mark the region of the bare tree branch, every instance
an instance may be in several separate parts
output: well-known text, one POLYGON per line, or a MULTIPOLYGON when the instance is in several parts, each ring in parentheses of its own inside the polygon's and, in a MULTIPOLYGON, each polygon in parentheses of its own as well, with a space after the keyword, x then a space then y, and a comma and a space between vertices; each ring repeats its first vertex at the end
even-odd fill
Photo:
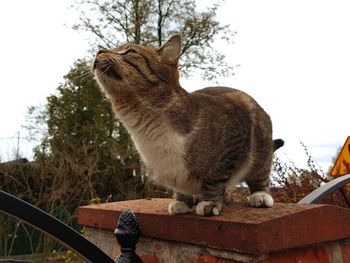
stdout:
POLYGON ((129 42, 137 44, 152 44, 158 47, 162 45, 165 38, 177 33, 182 35, 183 43, 181 53, 181 68, 183 75, 188 76, 195 71, 201 71, 204 75, 214 79, 220 76, 225 76, 233 74, 232 67, 225 63, 223 57, 217 61, 211 59, 217 57, 213 49, 213 44, 216 39, 222 39, 228 42, 233 34, 227 25, 221 25, 216 18, 216 14, 219 4, 215 3, 210 7, 203 11, 196 11, 196 0, 133 0, 105 1, 105 2, 86 0, 78 0, 80 5, 75 7, 82 13, 86 13, 82 16, 80 26, 75 26, 76 29, 90 32, 95 36, 97 41, 108 47, 114 46, 121 41, 129 42), (205 64, 215 65, 209 69, 205 64), (89 12, 85 11, 81 5, 88 8, 89 12), (222 67, 226 65, 226 70, 222 67))

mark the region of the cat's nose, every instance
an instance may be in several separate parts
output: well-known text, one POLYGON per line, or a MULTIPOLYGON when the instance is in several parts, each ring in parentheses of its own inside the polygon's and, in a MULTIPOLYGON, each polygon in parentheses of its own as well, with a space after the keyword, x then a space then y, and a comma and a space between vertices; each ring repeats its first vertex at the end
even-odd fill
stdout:
POLYGON ((98 57, 97 59, 98 55, 105 53, 107 53, 107 50, 105 49, 101 49, 99 50, 98 50, 92 63, 92 65, 91 69, 94 70, 97 66, 97 65, 99 62, 98 57))

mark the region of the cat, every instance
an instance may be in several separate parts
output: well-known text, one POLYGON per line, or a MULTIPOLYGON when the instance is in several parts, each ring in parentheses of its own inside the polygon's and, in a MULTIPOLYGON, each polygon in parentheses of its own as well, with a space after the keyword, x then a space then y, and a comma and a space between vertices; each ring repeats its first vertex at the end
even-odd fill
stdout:
POLYGON ((251 193, 250 205, 254 207, 273 207, 273 200, 269 192, 269 177, 274 151, 285 144, 282 139, 272 140, 272 124, 269 116, 254 99, 242 91, 226 87, 209 87, 189 93, 180 86, 178 64, 181 51, 181 39, 179 35, 174 35, 159 49, 135 44, 125 44, 113 50, 102 49, 98 51, 92 64, 92 70, 102 90, 110 100, 117 118, 121 121, 128 131, 149 172, 149 176, 154 182, 177 192, 175 200, 169 204, 168 210, 169 214, 183 214, 192 212, 193 205, 197 214, 203 217, 222 214, 225 188, 245 180, 251 193))

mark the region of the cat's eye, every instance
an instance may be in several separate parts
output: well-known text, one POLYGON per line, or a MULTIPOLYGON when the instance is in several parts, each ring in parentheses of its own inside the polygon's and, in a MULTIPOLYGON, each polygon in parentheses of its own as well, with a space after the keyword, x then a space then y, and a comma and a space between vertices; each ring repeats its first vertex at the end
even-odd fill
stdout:
POLYGON ((130 47, 124 50, 116 52, 121 55, 125 55, 131 53, 137 53, 136 50, 130 47))

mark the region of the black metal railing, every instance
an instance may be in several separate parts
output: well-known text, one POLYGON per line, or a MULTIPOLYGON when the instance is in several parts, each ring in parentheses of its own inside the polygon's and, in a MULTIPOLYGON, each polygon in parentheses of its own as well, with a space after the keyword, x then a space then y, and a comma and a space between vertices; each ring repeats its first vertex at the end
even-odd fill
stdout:
POLYGON ((98 262, 115 263, 112 259, 101 250, 85 238, 78 232, 47 213, 24 201, 14 196, 0 190, 0 210, 7 214, 20 220, 47 234, 60 242, 73 251, 83 259, 89 262, 98 262))

